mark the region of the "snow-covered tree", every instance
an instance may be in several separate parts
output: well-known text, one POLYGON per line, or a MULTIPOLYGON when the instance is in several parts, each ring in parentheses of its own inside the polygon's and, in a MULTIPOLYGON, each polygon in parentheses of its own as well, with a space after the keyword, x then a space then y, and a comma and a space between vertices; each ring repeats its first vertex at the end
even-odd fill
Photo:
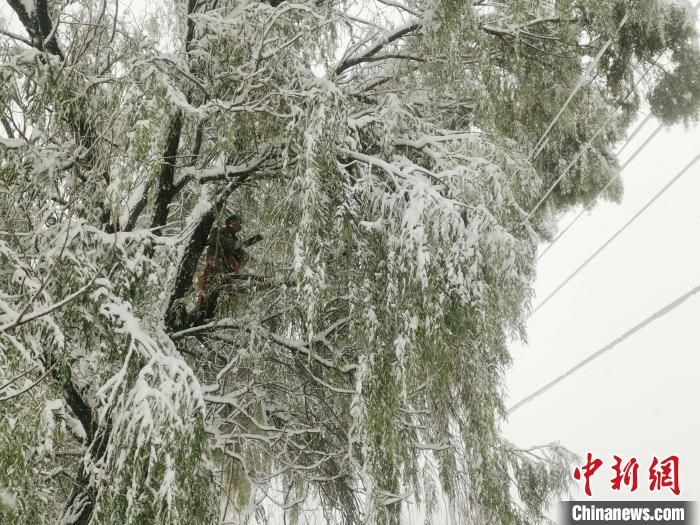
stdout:
MULTIPOLYGON (((264 522, 282 514, 293 524, 316 512, 332 523, 398 523, 403 502, 419 504, 429 517, 445 495, 459 523, 516 524, 541 522, 548 500, 566 489, 569 453, 557 447, 525 451, 503 439, 498 428, 504 416, 503 373, 509 363, 508 337, 524 337, 537 243, 548 237, 557 214, 593 197, 617 172, 613 150, 645 99, 662 122, 694 121, 700 106, 700 56, 688 6, 663 0, 376 1, 372 2, 194 0, 148 4, 145 11, 108 1, 7 0, 0 26, 0 509, 3 523, 184 524, 264 522), (243 272, 227 278, 211 320, 194 314, 195 283, 210 230, 233 210, 242 213, 245 231, 264 235, 243 272)), ((605 197, 618 199, 622 188, 612 184, 605 197)))

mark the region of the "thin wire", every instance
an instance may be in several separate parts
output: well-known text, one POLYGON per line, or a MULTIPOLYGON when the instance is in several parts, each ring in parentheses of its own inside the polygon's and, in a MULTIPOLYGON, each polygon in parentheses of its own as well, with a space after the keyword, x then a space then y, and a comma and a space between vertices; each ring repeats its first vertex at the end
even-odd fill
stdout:
MULTIPOLYGON (((536 211, 547 198, 557 185, 566 175, 575 164, 587 151, 597 137, 607 126, 611 122, 615 116, 614 110, 608 116, 605 122, 601 125, 590 139, 579 150, 572 160, 571 160, 558 177, 528 214, 522 222, 522 224, 527 223, 536 211)), ((631 90, 630 92, 627 96, 631 95, 631 90)))
POLYGON ((583 214, 591 209, 593 205, 604 192, 608 189, 610 185, 621 177, 622 172, 659 132, 662 129, 663 125, 659 125, 649 137, 644 142, 626 161, 620 169, 617 174, 612 177, 608 182, 589 202, 579 213, 547 246, 537 257, 536 261, 540 260, 555 244, 580 218, 583 214))
POLYGON ((645 118, 635 129, 626 140, 624 144, 617 150, 616 156, 619 156, 626 147, 630 144, 633 139, 638 133, 654 115, 650 112, 645 118))
MULTIPOLYGON (((522 224, 526 223, 568 172, 573 165, 588 148, 591 144, 593 139, 605 128, 612 118, 612 113, 603 125, 596 133, 591 140, 588 141, 574 159, 569 164, 561 174, 535 206, 528 214, 522 224)), ((544 147, 544 144, 540 144, 544 138, 549 132, 568 104, 580 87, 578 84, 574 91, 553 121, 547 129, 545 133, 536 146, 537 151, 533 158, 534 159, 544 147)), ((647 69, 633 87, 621 101, 624 102, 633 92, 636 87, 648 74, 658 61, 658 57, 647 69)), ((618 154, 630 143, 632 139, 641 128, 652 116, 651 112, 626 141, 617 153, 618 154)), ((627 19, 627 13, 618 27, 617 32, 621 29, 627 19)), ((690 12, 694 14, 700 6, 699 1, 690 12)), ((588 69, 584 74, 579 82, 580 85, 589 73, 588 69)), ((600 52, 594 61, 593 65, 600 59, 600 52)), ((602 51, 612 42, 612 36, 611 38, 602 51)))
MULTIPOLYGON (((601 48, 575 86, 568 98, 558 112, 534 147, 530 154, 531 160, 535 160, 545 145, 545 139, 549 133, 566 109, 574 97, 583 86, 594 69, 602 56, 611 44, 614 38, 614 34, 608 40, 602 48, 601 48)), ((629 12, 626 12, 615 33, 619 32, 627 21, 629 16, 629 12)))
MULTIPOLYGON (((545 194, 544 194, 522 222, 522 224, 527 223, 537 210, 545 201, 550 194, 568 173, 575 164, 588 150, 594 141, 613 119, 616 115, 614 106, 605 122, 598 129, 594 134, 578 152, 575 156, 564 169, 557 179, 552 183, 545 194)), ((641 77, 636 81, 634 85, 623 98, 619 99, 615 106, 618 106, 629 98, 634 92, 637 86, 641 83, 651 70, 657 61, 650 65, 641 77)), ((623 149, 631 139, 631 136, 623 146, 623 149)), ((636 129, 632 136, 637 133, 636 129)), ((543 144, 538 153, 544 146, 543 144)), ((619 25, 621 29, 623 24, 619 25)))
MULTIPOLYGON (((548 391, 562 381, 657 319, 662 317, 676 308, 700 291, 700 284, 675 300, 653 314, 567 371, 517 403, 506 411, 509 415, 520 408, 548 391)), ((700 158, 699 154, 658 193, 654 196, 650 202, 643 208, 595 253, 581 265, 578 269, 534 310, 530 315, 532 315, 577 273, 588 263, 623 230, 632 222, 691 167, 700 158)), ((632 161, 646 146, 661 129, 663 125, 659 125, 645 141, 627 160, 616 177, 612 178, 593 200, 595 201, 632 161)), ((618 151, 617 156, 627 147, 635 136, 652 117, 651 112, 637 127, 618 151)), ((585 208, 564 231, 559 234, 538 259, 562 236, 585 211, 585 208)), ((692 9, 693 14, 700 6, 700 1, 692 9)))
POLYGON ((700 158, 700 152, 675 176, 646 204, 629 220, 619 229, 602 245, 590 256, 571 274, 546 297, 540 304, 535 307, 528 317, 533 315, 553 297, 600 253, 647 209, 664 193, 688 171, 700 158))
POLYGON ((563 374, 551 381, 541 388, 526 397, 507 410, 508 415, 543 394, 568 377, 614 347, 628 338, 654 321, 660 318, 673 310, 700 291, 700 284, 654 313, 609 343, 580 362, 563 374))
MULTIPOLYGON (((648 144, 658 133, 664 125, 660 124, 637 150, 632 154, 622 166, 617 174, 610 179, 604 188, 599 191, 596 195, 579 213, 564 230, 559 233, 537 257, 535 261, 539 261, 553 246, 580 218, 598 199, 609 187, 615 181, 620 178, 623 171, 648 144)), ((615 156, 619 156, 624 149, 629 145, 634 138, 654 115, 650 112, 637 126, 617 152, 615 156)), ((658 60, 658 57, 643 74, 635 84, 633 90, 644 79, 656 64, 658 60)), ((700 7, 700 2, 697 2, 691 11, 694 14, 700 7)), ((627 99, 632 92, 630 91, 623 101, 627 99)), ((562 177, 560 177, 554 184, 558 184, 562 177)))

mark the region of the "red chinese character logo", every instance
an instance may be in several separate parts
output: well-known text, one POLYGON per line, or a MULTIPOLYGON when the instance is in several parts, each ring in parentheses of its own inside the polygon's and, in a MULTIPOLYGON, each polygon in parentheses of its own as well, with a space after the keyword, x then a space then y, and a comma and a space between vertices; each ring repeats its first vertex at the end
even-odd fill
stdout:
POLYGON ((655 456, 649 469, 650 481, 650 491, 661 490, 662 487, 668 487, 677 497, 680 493, 678 474, 679 468, 679 461, 678 457, 672 455, 660 462, 655 456))
POLYGON ((587 457, 587 461, 580 471, 580 469, 577 466, 574 472, 574 477, 577 481, 581 479, 581 471, 582 469, 585 479, 585 492, 588 496, 592 496, 590 488, 590 478, 600 467, 604 463, 599 459, 593 459, 592 454, 588 452, 587 457))
POLYGON ((621 484, 629 487, 631 483, 631 493, 637 489, 637 474, 639 466, 635 457, 628 461, 622 469, 621 467, 622 459, 614 454, 615 464, 613 467, 616 475, 611 481, 613 490, 620 490, 621 484))

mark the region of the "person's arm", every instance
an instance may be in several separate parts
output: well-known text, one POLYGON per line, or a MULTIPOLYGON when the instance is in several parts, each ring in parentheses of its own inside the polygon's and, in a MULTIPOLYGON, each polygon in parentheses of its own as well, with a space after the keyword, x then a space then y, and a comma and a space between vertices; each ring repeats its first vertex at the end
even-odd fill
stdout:
POLYGON ((244 247, 248 247, 253 245, 263 240, 263 236, 261 234, 257 234, 253 236, 244 241, 243 244, 244 247))
POLYGON ((214 226, 211 230, 207 239, 207 248, 206 257, 211 258, 215 257, 219 251, 218 247, 219 241, 219 234, 218 227, 214 226))

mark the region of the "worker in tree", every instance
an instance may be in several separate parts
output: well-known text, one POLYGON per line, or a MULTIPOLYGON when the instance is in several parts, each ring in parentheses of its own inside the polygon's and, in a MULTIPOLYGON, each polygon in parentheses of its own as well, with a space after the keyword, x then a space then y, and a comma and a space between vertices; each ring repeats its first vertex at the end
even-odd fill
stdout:
POLYGON ((238 239, 237 234, 242 230, 240 214, 234 213, 226 219, 224 227, 214 227, 211 231, 207 241, 208 247, 203 269, 198 281, 200 288, 196 303, 196 310, 200 311, 204 308, 207 317, 211 317, 216 305, 221 279, 227 275, 238 274, 249 259, 249 255, 244 248, 252 245, 262 240, 262 236, 258 234, 244 241, 238 239))

